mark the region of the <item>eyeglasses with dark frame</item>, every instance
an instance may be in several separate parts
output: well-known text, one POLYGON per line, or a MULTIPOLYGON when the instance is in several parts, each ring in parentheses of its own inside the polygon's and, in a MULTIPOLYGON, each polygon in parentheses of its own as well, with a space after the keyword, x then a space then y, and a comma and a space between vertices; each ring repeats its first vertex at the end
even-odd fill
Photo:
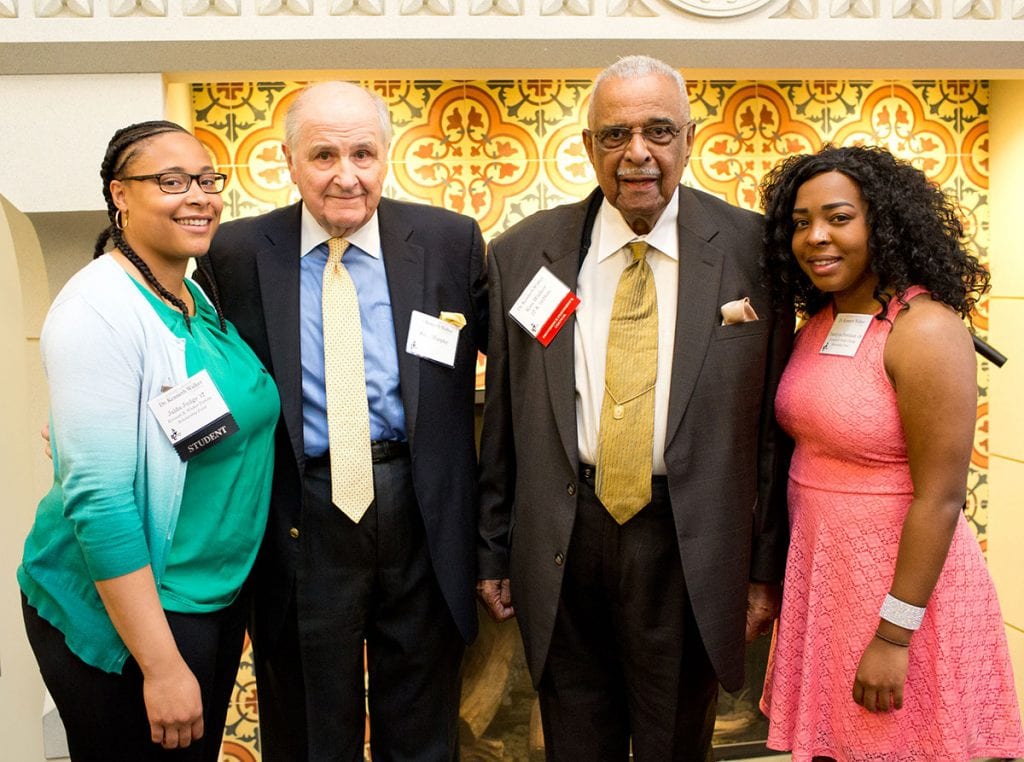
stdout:
POLYGON ((680 133, 695 123, 691 120, 678 127, 670 122, 656 123, 634 128, 620 127, 608 127, 595 132, 587 131, 601 148, 608 151, 620 149, 627 145, 631 140, 634 134, 640 134, 644 141, 650 145, 665 146, 670 144, 680 133))
POLYGON ((164 172, 154 174, 122 177, 118 180, 133 180, 137 181, 148 180, 156 180, 161 191, 170 194, 183 194, 189 191, 194 180, 200 188, 206 194, 220 194, 224 189, 226 183, 227 175, 220 173, 209 173, 191 174, 183 172, 164 172))

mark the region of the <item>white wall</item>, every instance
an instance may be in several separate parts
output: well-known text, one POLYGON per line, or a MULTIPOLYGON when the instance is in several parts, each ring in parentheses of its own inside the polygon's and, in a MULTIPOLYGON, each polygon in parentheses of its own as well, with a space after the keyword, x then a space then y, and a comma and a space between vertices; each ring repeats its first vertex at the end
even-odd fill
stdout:
POLYGON ((34 516, 36 504, 50 482, 50 469, 40 447, 39 427, 46 418, 46 396, 38 349, 39 332, 49 300, 45 269, 37 240, 28 218, 13 208, 0 195, 0 283, 4 283, 4 296, 0 301, 0 357, 4 357, 4 370, 0 375, 0 484, 4 485, 0 511, 0 632, 0 759, 23 762, 42 759, 41 719, 43 703, 43 683, 25 636, 15 572, 21 558, 23 542, 34 516))
MULTIPOLYGON (((100 189, 99 168, 108 141, 116 130, 133 122, 164 118, 165 101, 162 75, 158 74, 76 75, 46 75, 0 76, 0 193, 22 212, 44 212, 105 209, 100 189)), ((117 55, 112 45, 107 55, 117 55)))

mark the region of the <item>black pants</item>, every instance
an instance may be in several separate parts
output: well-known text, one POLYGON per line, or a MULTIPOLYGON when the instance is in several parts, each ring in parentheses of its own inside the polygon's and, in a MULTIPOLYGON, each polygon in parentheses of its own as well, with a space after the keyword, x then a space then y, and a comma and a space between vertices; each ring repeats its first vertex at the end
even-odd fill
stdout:
POLYGON ((685 586, 668 491, 663 478, 654 480, 651 503, 623 526, 617 524, 593 493, 592 471, 581 474, 579 499, 552 641, 539 692, 547 759, 562 762, 626 762, 631 745, 636 762, 704 762, 710 758, 718 684, 694 619, 685 586))
POLYGON ((121 674, 108 673, 85 663, 67 648, 63 634, 40 616, 22 594, 22 606, 27 635, 46 685, 58 709, 66 731, 71 759, 77 762, 218 762, 226 715, 240 660, 244 637, 246 604, 241 598, 225 609, 207 614, 165 613, 179 651, 199 683, 203 707, 204 736, 184 749, 166 750, 152 742, 143 696, 143 677, 135 660, 129 657, 121 674))
POLYGON ((273 651, 266 654, 256 641, 255 663, 260 709, 262 762, 354 762, 362 759, 368 703, 373 760, 414 760, 437 762, 458 758, 458 713, 461 685, 460 668, 464 645, 439 588, 427 548, 421 515, 412 488, 410 459, 406 456, 373 465, 375 500, 357 525, 331 504, 329 463, 307 463, 297 585, 283 632, 273 651), (368 691, 364 684, 364 639, 366 644, 368 691))

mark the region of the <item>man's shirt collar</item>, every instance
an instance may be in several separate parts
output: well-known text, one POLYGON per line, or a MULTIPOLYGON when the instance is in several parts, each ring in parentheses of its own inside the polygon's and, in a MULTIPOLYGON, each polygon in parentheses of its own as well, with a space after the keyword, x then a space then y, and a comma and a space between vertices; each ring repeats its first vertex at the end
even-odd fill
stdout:
MULTIPOLYGON (((300 246, 300 256, 304 257, 331 238, 330 234, 325 231, 316 220, 303 202, 301 213, 300 246)), ((377 210, 375 210, 372 217, 362 226, 347 237, 350 244, 355 246, 372 257, 377 258, 381 256, 381 244, 377 210)))

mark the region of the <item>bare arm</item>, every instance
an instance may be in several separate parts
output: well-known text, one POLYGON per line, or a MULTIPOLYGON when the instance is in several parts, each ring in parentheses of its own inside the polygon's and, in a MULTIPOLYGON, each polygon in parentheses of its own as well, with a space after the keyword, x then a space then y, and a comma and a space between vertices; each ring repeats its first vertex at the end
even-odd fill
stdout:
POLYGON ((198 682, 179 653, 160 603, 151 569, 147 566, 126 575, 94 583, 115 628, 139 665, 143 676, 144 699, 150 724, 152 741, 170 749, 188 746, 203 735, 202 703, 198 682))
MULTIPOLYGON (((902 530, 891 595, 914 606, 925 607, 942 570, 965 497, 965 486, 976 421, 976 363, 969 333, 953 310, 924 296, 912 300, 911 308, 897 318, 885 351, 885 365, 896 392, 898 408, 905 433, 914 494, 902 530)), ((862 656, 853 687, 854 700, 873 712, 901 708, 908 661, 908 649, 886 642, 882 638, 909 644, 914 632, 879 619, 877 637, 872 639, 862 656)))

